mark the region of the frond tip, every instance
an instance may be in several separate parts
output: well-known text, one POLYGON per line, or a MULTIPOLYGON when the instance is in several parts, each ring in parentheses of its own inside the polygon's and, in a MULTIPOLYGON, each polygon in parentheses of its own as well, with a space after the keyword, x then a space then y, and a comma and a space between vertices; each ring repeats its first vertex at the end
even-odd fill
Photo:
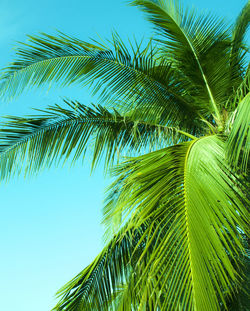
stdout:
MULTIPOLYGON (((65 310, 70 311, 83 310, 104 311, 119 310, 119 304, 121 304, 123 299, 128 303, 128 300, 125 296, 124 285, 131 281, 134 273, 132 267, 134 266, 133 253, 135 246, 139 239, 140 234, 138 230, 134 235, 130 229, 125 233, 123 228, 117 235, 116 234, 92 263, 61 289, 57 294, 61 299, 57 305, 53 310, 57 311, 61 311, 65 310)), ((131 293, 134 298, 137 295, 131 293)), ((132 301, 133 297, 129 297, 132 301)))

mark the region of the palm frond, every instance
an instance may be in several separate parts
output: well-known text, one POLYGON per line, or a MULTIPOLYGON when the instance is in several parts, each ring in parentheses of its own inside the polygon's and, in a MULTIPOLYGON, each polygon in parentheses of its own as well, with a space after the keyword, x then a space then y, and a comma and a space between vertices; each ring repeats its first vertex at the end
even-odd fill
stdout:
POLYGON ((112 112, 101 105, 89 107, 76 102, 66 102, 69 108, 69 110, 56 105, 44 110, 42 115, 24 118, 16 117, 9 117, 8 122, 4 124, 0 130, 0 167, 1 179, 5 179, 16 173, 20 173, 24 167, 27 173, 33 173, 46 166, 50 166, 53 163, 58 164, 60 161, 69 159, 73 162, 81 158, 83 159, 88 147, 93 152, 92 169, 104 155, 106 168, 117 159, 117 161, 124 150, 136 153, 151 149, 160 148, 161 146, 188 139, 190 138, 184 136, 182 131, 176 128, 167 127, 153 122, 151 117, 151 123, 138 118, 135 113, 128 115, 123 115, 115 110, 112 112))
POLYGON ((156 30, 160 36, 158 42, 162 43, 162 53, 163 57, 172 59, 178 69, 195 85, 196 97, 206 102, 210 102, 210 111, 215 114, 217 120, 220 120, 220 107, 226 98, 222 91, 228 88, 229 57, 230 45, 228 27, 220 20, 211 15, 198 15, 195 10, 189 10, 183 9, 179 2, 175 0, 168 1, 160 0, 155 1, 151 0, 136 0, 131 3, 137 6, 147 14, 148 20, 154 24, 156 30))
POLYGON ((237 108, 240 102, 250 91, 250 66, 246 71, 245 75, 242 82, 240 84, 235 90, 229 97, 225 106, 225 109, 229 112, 234 112, 237 108))
POLYGON ((234 79, 240 76, 241 77, 244 72, 244 64, 243 60, 246 55, 246 50, 247 52, 248 48, 244 40, 248 30, 250 22, 250 4, 248 0, 246 4, 243 8, 236 21, 233 29, 232 38, 232 44, 230 56, 231 74, 231 79, 234 79))
POLYGON ((150 41, 142 47, 142 44, 135 42, 135 47, 128 48, 117 34, 113 34, 112 40, 107 42, 107 46, 97 43, 91 44, 63 35, 57 37, 44 34, 40 36, 29 36, 30 43, 21 45, 17 50, 18 59, 3 70, 0 86, 2 96, 12 96, 20 94, 26 87, 39 86, 54 82, 62 86, 77 83, 81 85, 90 85, 93 89, 93 93, 98 93, 102 101, 113 103, 120 99, 127 103, 128 111, 132 108, 136 102, 137 107, 146 103, 149 111, 157 112, 164 110, 173 125, 188 123, 186 116, 188 111, 193 114, 197 119, 199 110, 203 111, 205 107, 194 106, 186 87, 184 91, 185 79, 181 85, 176 77, 177 73, 166 60, 158 60, 156 56, 157 50, 150 41))
POLYGON ((62 85, 68 85, 75 78, 80 71, 84 74, 83 66, 85 65, 85 72, 88 72, 89 61, 100 53, 107 51, 101 44, 96 45, 87 43, 61 34, 57 37, 51 36, 43 33, 41 36, 28 36, 29 43, 19 43, 21 47, 16 49, 17 60, 11 63, 7 67, 2 70, 1 83, 1 96, 12 96, 20 94, 24 88, 36 85, 40 86, 46 82, 56 81, 60 81, 62 85))
POLYGON ((107 300, 111 299, 114 292, 121 282, 123 282, 126 277, 126 269, 128 269, 130 258, 130 247, 131 241, 125 238, 121 241, 119 241, 119 237, 114 237, 112 241, 101 253, 94 261, 94 262, 77 275, 74 279, 64 286, 57 294, 62 299, 53 310, 91 310, 101 310, 101 307, 104 307, 103 310, 107 310, 105 307, 107 300))
POLYGON ((249 240, 247 236, 248 235, 243 235, 243 239, 246 251, 245 252, 242 256, 243 257, 241 261, 242 263, 242 269, 244 273, 244 278, 243 278, 241 286, 238 291, 232 298, 228 303, 228 310, 231 311, 237 310, 242 311, 248 311, 249 307, 249 302, 250 294, 249 296, 250 288, 250 259, 249 240))
POLYGON ((138 262, 138 267, 147 255, 146 265, 137 284, 138 288, 143 288, 147 291, 146 300, 150 301, 154 292, 158 298, 154 301, 153 305, 161 310, 219 310, 221 305, 226 305, 225 297, 229 297, 235 292, 240 283, 240 271, 237 263, 244 249, 240 236, 240 230, 246 232, 247 204, 241 184, 233 172, 225 164, 224 142, 216 136, 209 136, 148 154, 131 160, 117 168, 117 173, 122 174, 118 180, 120 192, 119 197, 116 203, 124 218, 128 213, 130 217, 130 222, 135 228, 143 223, 149 223, 141 238, 146 240, 145 248, 138 262), (164 293, 163 297, 158 295, 164 293))
POLYGON ((124 232, 123 228, 118 234, 114 236, 104 249, 90 265, 81 272, 71 281, 62 288, 57 294, 61 299, 57 305, 53 310, 59 311, 66 310, 68 311, 89 310, 97 311, 102 310, 110 311, 115 304, 119 311, 119 307, 126 301, 126 306, 123 310, 130 311, 132 306, 134 306, 137 300, 135 292, 130 295, 126 295, 127 291, 133 292, 133 287, 131 283, 135 272, 131 269, 134 265, 136 255, 133 254, 134 260, 132 257, 132 253, 140 238, 140 230, 136 230, 136 232, 128 231, 124 232), (123 291, 125 287, 127 287, 125 291, 123 291))
POLYGON ((234 119, 232 121, 232 126, 227 142, 227 156, 230 162, 235 169, 240 168, 242 172, 246 172, 249 160, 250 144, 250 95, 249 91, 245 94, 240 91, 238 101, 238 106, 233 115, 234 119))

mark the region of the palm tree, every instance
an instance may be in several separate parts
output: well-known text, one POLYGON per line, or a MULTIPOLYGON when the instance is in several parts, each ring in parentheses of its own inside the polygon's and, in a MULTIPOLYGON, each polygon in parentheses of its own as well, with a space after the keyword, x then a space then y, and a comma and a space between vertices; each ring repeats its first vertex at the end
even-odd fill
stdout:
POLYGON ((250 2, 246 4, 233 26, 229 26, 220 19, 191 10, 184 9, 177 0, 136 0, 131 3, 140 8, 154 26, 155 36, 147 42, 132 42, 127 47, 116 32, 109 41, 87 43, 60 33, 56 36, 47 35, 29 36, 29 42, 18 46, 16 60, 3 70, 1 81, 1 94, 5 97, 14 97, 29 87, 46 85, 46 83, 89 85, 93 94, 98 94, 99 101, 97 105, 87 106, 75 101, 65 100, 64 106, 50 106, 37 116, 21 117, 10 117, 0 131, 0 167, 1 179, 6 179, 23 169, 28 173, 33 173, 46 166, 69 159, 73 162, 92 152, 92 169, 103 157, 105 166, 116 178, 109 190, 104 208, 104 222, 107 228, 107 244, 93 262, 57 293, 61 299, 53 310, 161 310, 247 310, 246 292, 247 281, 245 277, 248 261, 247 216, 249 176, 248 162, 250 146, 250 111, 248 47, 244 40, 250 20, 250 2), (128 154, 128 158, 121 158, 120 154, 128 154))

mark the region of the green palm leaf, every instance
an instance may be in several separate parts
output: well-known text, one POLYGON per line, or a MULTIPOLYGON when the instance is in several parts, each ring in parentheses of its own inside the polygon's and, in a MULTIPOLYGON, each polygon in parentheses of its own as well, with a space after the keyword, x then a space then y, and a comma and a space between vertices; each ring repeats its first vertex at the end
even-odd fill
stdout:
POLYGON ((244 59, 246 54, 246 50, 248 50, 247 44, 246 44, 244 40, 249 27, 250 21, 250 4, 248 0, 237 19, 234 26, 232 37, 232 45, 230 58, 231 68, 231 72, 232 78, 242 77, 242 74, 244 74, 244 59))
POLYGON ((238 104, 238 106, 234 114, 234 118, 231 131, 229 135, 227 143, 228 155, 229 160, 235 168, 240 167, 243 172, 246 172, 247 169, 250 149, 250 94, 249 91, 244 97, 241 93, 241 99, 238 104))
POLYGON ((248 311, 249 307, 249 300, 250 280, 250 257, 248 241, 247 236, 243 237, 245 247, 247 251, 243 254, 241 262, 242 262, 242 269, 244 273, 244 277, 241 286, 240 290, 236 293, 228 303, 228 310, 231 311, 237 310, 240 311, 248 311))
POLYGON ((97 106, 88 107, 76 102, 66 102, 70 109, 63 108, 57 105, 49 107, 40 117, 30 117, 24 118, 14 117, 10 117, 9 120, 0 131, 0 170, 2 179, 10 177, 15 172, 20 173, 24 165, 26 173, 32 173, 44 167, 70 158, 73 162, 80 158, 83 159, 88 147, 93 148, 93 153, 92 168, 96 165, 101 158, 105 155, 105 162, 107 167, 112 164, 115 159, 118 159, 123 150, 130 148, 130 151, 137 153, 150 148, 159 148, 164 144, 172 143, 174 141, 185 140, 193 136, 176 128, 166 127, 160 124, 147 121, 141 120, 134 114, 121 115, 115 109, 112 113, 107 109, 101 106, 97 106))
MULTIPOLYGON (((236 291, 240 283, 238 262, 244 248, 240 239, 240 230, 246 231, 247 205, 240 183, 229 168, 225 166, 224 144, 217 136, 211 136, 158 151, 132 160, 119 170, 124 173, 120 179, 120 194, 117 203, 124 214, 128 213, 132 216, 129 222, 136 228, 147 221, 148 225, 141 239, 148 240, 141 258, 148 257, 146 268, 137 284, 138 288, 148 288, 145 301, 150 301, 152 293, 164 292, 164 298, 160 297, 152 304, 163 310, 174 310, 180 308, 186 310, 219 310, 221 304, 226 304, 225 297, 236 291), (155 236, 159 235, 165 227, 164 236, 155 243, 155 236), (150 285, 148 280, 153 280, 154 286, 150 285), (157 222, 162 224, 157 230, 157 222)), ((142 265, 139 259, 138 265, 142 265)))
POLYGON ((114 106, 118 98, 125 100, 130 111, 135 105, 147 105, 148 111, 161 112, 163 109, 174 126, 185 123, 189 124, 186 116, 189 111, 197 118, 200 113, 208 113, 209 109, 203 107, 195 106, 188 93, 183 91, 184 84, 188 88, 187 83, 184 79, 181 86, 176 78, 177 73, 166 60, 157 60, 157 50, 152 46, 151 41, 143 48, 135 41, 136 49, 132 48, 128 49, 116 33, 106 47, 99 43, 94 45, 63 35, 57 37, 44 34, 40 37, 29 36, 30 44, 25 44, 17 50, 17 60, 4 69, 1 79, 1 96, 12 96, 20 94, 25 88, 33 86, 41 86, 49 82, 54 82, 63 86, 74 83, 87 84, 93 86, 93 93, 98 93, 103 102, 111 101, 114 106))
POLYGON ((127 287, 123 285, 127 283, 132 285, 135 271, 132 271, 132 267, 135 266, 135 259, 141 253, 133 254, 133 250, 140 237, 140 230, 136 230, 136 233, 132 233, 132 230, 124 232, 124 228, 110 241, 104 249, 90 265, 81 272, 71 281, 62 288, 57 294, 61 299, 57 305, 53 310, 66 310, 70 311, 79 310, 96 310, 111 311, 112 305, 118 307, 114 310, 119 310, 124 303, 126 304, 126 308, 121 310, 131 310, 131 307, 137 304, 138 298, 136 294, 131 292, 133 287, 127 287), (131 294, 128 295, 128 289, 131 294))
POLYGON ((211 104, 210 110, 215 114, 217 121, 220 120, 220 105, 223 100, 221 87, 227 88, 228 84, 227 76, 224 72, 229 70, 229 63, 226 63, 226 56, 229 52, 229 34, 223 22, 209 15, 198 15, 194 10, 189 12, 183 9, 179 2, 172 0, 167 2, 162 0, 152 1, 154 0, 136 0, 131 3, 137 6, 143 10, 148 15, 148 20, 154 24, 156 30, 160 35, 159 42, 161 42, 164 57, 172 53, 172 59, 177 61, 178 67, 184 73, 186 77, 192 80, 195 86, 200 88, 200 91, 208 95, 203 99, 211 104), (216 54, 216 67, 213 63, 213 59, 216 54), (216 88, 218 82, 220 86, 216 88))

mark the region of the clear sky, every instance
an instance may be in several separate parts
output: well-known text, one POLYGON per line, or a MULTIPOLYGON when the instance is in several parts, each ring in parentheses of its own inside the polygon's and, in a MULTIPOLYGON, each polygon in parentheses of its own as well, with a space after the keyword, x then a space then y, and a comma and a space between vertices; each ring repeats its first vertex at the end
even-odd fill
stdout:
MULTIPOLYGON (((48 311, 54 306, 56 301, 54 295, 57 290, 90 263, 102 248, 101 211, 105 188, 108 184, 108 178, 104 179, 101 166, 90 177, 89 162, 87 158, 83 166, 80 162, 72 168, 67 164, 62 168, 53 167, 49 170, 45 170, 31 178, 14 178, 7 183, 2 183, 0 187, 1 216, 0 221, 0 310, 7 311, 48 311)), ((96 0, 92 2, 85 0, 44 0, 40 2, 32 0, 0 0, 0 67, 5 66, 13 57, 13 47, 16 41, 26 41, 25 34, 35 34, 39 32, 54 33, 56 29, 86 41, 97 34, 107 39, 112 29, 116 29, 124 39, 135 34, 137 38, 150 36, 151 30, 148 23, 144 21, 142 15, 136 8, 127 6, 124 0, 96 0)), ((27 92, 11 103, 0 102, 0 116, 8 114, 17 115, 32 113, 30 107, 43 108, 50 104, 61 103, 60 96, 78 100, 86 104, 91 102, 91 97, 87 90, 79 87, 69 87, 65 89, 54 89, 48 92, 38 91, 27 92)), ((214 12, 218 15, 223 16, 230 21, 235 18, 247 0, 183 0, 187 5, 214 12)))

